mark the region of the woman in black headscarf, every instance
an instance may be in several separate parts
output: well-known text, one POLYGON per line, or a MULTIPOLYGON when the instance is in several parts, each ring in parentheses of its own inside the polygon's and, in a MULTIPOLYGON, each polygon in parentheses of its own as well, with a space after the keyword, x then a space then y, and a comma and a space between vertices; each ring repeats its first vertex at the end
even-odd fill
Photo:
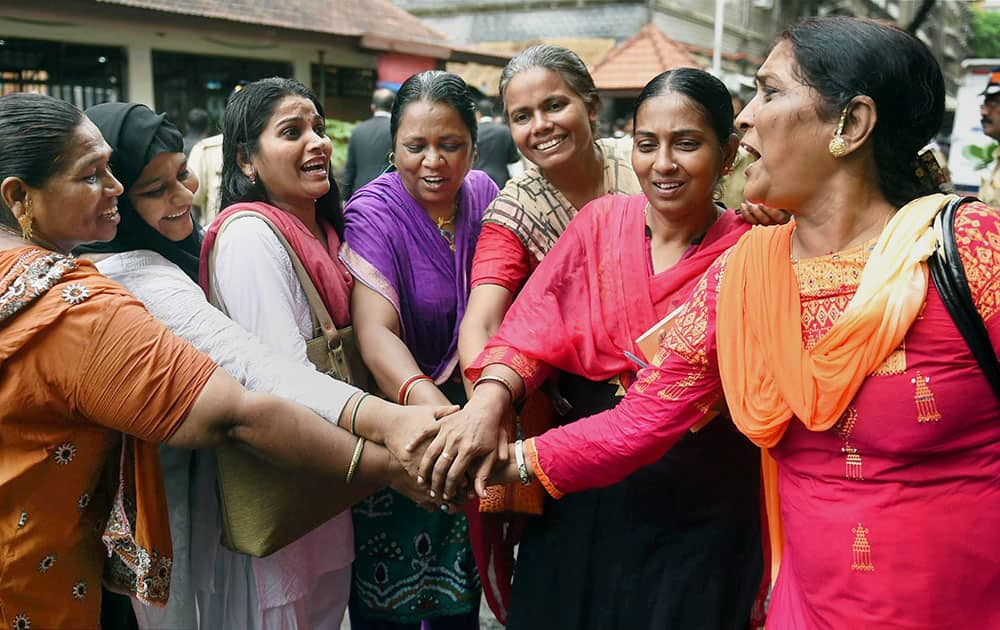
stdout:
MULTIPOLYGON (((249 390, 268 392, 303 404, 334 424, 357 389, 274 352, 208 303, 197 283, 201 231, 190 217, 192 197, 198 186, 197 176, 187 170, 180 132, 164 117, 139 104, 111 103, 95 106, 84 112, 96 125, 113 150, 110 165, 125 189, 117 204, 121 218, 116 238, 106 243, 94 243, 78 248, 104 275, 124 286, 142 302, 151 315, 212 359, 249 390)), ((214 460, 210 452, 164 447, 160 449, 174 551, 170 596, 166 608, 135 605, 140 628, 196 628, 295 629, 304 604, 298 600, 262 609, 251 557, 221 548, 214 460)), ((358 434, 396 444, 394 452, 402 452, 403 441, 414 426, 434 423, 431 407, 400 407, 379 401, 377 405, 367 401, 357 409, 358 434)), ((388 466, 379 479, 369 475, 366 481, 393 487, 418 502, 426 501, 426 492, 414 483, 400 466, 388 466)), ((337 578, 343 583, 321 597, 335 624, 312 624, 316 627, 338 627, 347 602, 350 568, 337 578)), ((282 566, 273 579, 292 581, 310 578, 310 566, 282 566)), ((366 495, 333 490, 330 498, 346 507, 366 495)), ((381 447, 370 442, 364 452, 381 452, 381 447)))
POLYGON ((107 103, 88 108, 85 113, 97 126, 113 150, 110 166, 126 191, 117 201, 121 219, 116 237, 109 242, 84 245, 77 251, 95 253, 117 253, 138 250, 153 250, 178 266, 196 282, 202 232, 190 215, 191 201, 199 183, 193 172, 188 171, 186 157, 183 152, 183 135, 163 114, 157 114, 144 105, 129 103, 107 103), (148 203, 169 195, 168 203, 148 203))

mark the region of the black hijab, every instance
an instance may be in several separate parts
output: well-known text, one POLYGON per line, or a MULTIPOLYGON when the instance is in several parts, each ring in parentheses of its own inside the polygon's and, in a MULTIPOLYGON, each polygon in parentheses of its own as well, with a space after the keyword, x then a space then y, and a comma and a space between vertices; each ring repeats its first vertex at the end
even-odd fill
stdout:
POLYGON ((77 248, 75 252, 116 253, 144 249, 155 251, 177 265, 197 283, 202 232, 196 221, 191 235, 176 243, 166 238, 144 220, 137 212, 128 198, 128 192, 138 179, 146 165, 159 154, 165 152, 183 152, 183 138, 178 129, 161 114, 156 114, 145 105, 128 103, 107 103, 91 107, 84 112, 98 128, 113 151, 110 163, 112 171, 125 188, 118 201, 120 220, 116 237, 111 241, 85 244, 77 248))

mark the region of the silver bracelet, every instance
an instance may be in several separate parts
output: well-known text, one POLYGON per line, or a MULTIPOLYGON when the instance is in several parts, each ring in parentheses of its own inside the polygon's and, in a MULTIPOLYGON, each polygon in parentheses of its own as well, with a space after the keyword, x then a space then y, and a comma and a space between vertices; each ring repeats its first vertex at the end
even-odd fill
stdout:
POLYGON ((525 457, 523 447, 523 440, 519 439, 514 442, 514 449, 515 457, 518 473, 520 480, 523 485, 529 485, 531 481, 528 472, 525 461, 525 457))

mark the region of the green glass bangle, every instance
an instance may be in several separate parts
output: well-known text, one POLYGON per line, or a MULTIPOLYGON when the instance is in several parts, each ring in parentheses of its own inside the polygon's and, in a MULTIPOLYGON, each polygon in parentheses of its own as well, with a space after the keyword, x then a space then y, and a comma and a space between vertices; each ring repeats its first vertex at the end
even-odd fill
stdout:
POLYGON ((361 404, 365 398, 372 395, 366 392, 361 395, 355 405, 351 415, 350 430, 353 435, 357 435, 356 430, 356 421, 357 417, 361 404))

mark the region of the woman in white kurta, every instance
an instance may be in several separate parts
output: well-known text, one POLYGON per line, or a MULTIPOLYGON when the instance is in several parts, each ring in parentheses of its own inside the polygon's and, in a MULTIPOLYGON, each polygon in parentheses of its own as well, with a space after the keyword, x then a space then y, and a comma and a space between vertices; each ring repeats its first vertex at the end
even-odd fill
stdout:
MULTIPOLYGON (((84 247, 103 273, 125 286, 141 300, 152 315, 209 356, 249 390, 273 393, 299 402, 335 424, 359 390, 321 374, 301 358, 273 350, 210 305, 195 281, 200 237, 190 218, 191 200, 199 182, 186 168, 179 131, 167 121, 141 105, 116 103, 97 106, 87 111, 113 148, 112 162, 126 189, 118 204, 122 222, 114 241, 84 247)), ((301 597, 294 596, 303 590, 326 557, 343 558, 343 554, 317 555, 300 564, 303 553, 280 551, 261 562, 221 547, 214 461, 211 451, 193 451, 165 447, 161 450, 175 556, 175 575, 167 608, 135 607, 140 626, 145 629, 325 627, 321 618, 302 624, 309 617, 301 597)), ((368 399, 358 410, 357 431, 382 441, 394 417, 404 424, 420 419, 409 410, 368 399)), ((321 579, 317 603, 339 621, 346 598, 346 578, 338 566, 330 579, 321 579)), ((336 496, 345 506, 379 486, 406 480, 399 466, 389 466, 380 478, 356 479, 350 496, 336 496)), ((350 529, 338 541, 351 548, 350 529)), ((424 420, 432 422, 429 411, 423 410, 424 420)))
MULTIPOLYGON (((224 123, 222 203, 224 210, 211 225, 203 243, 203 260, 212 260, 211 269, 202 268, 202 285, 211 287, 231 318, 259 337, 273 352, 306 366, 306 341, 314 335, 306 296, 283 246, 264 221, 253 217, 236 218, 220 233, 220 228, 234 212, 248 209, 267 216, 294 248, 337 327, 349 325, 350 276, 337 259, 343 223, 338 194, 329 171, 332 146, 325 133, 321 106, 309 90, 294 80, 271 78, 251 83, 229 100, 224 123)), ((345 612, 350 590, 350 566, 354 556, 351 514, 341 514, 274 555, 253 561, 258 595, 265 619, 273 619, 273 628, 337 628, 345 612)))

